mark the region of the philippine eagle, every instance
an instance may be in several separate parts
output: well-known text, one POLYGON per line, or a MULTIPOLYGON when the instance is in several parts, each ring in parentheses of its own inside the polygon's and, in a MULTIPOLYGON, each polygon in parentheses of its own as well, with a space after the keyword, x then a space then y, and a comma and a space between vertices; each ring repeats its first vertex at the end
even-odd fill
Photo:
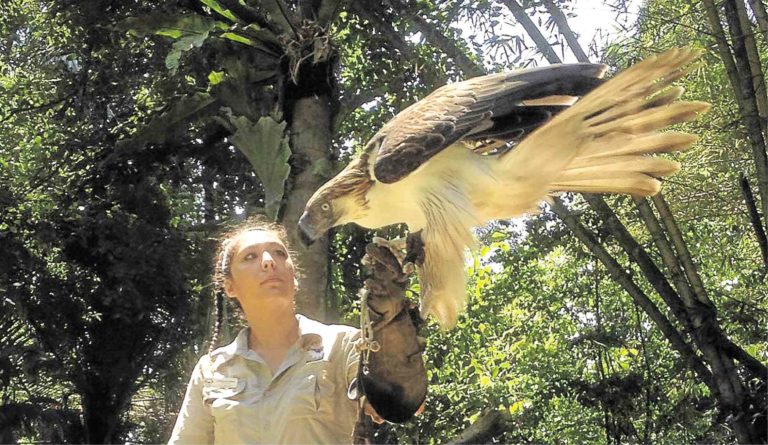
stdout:
POLYGON ((624 193, 639 196, 652 196, 661 189, 658 178, 675 173, 680 167, 677 162, 649 155, 686 149, 697 139, 692 134, 660 130, 672 124, 688 121, 710 108, 706 102, 677 101, 684 89, 668 86, 687 72, 683 69, 699 55, 691 49, 673 49, 644 60, 606 81, 600 80, 607 67, 599 64, 560 64, 482 76, 442 87, 404 110, 382 127, 348 166, 314 193, 298 223, 303 240, 309 243, 334 226, 350 223, 373 229, 404 222, 411 233, 421 231, 425 261, 416 269, 421 282, 421 316, 433 315, 444 328, 453 326, 466 301, 464 251, 476 243, 471 229, 497 219, 507 219, 534 212, 554 192, 624 193), (479 153, 477 147, 490 142, 512 143, 513 149, 479 153))

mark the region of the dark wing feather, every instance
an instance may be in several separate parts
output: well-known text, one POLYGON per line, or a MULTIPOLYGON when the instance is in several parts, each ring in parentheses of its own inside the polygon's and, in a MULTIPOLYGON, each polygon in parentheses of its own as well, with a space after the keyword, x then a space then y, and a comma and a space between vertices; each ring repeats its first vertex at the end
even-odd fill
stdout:
POLYGON ((605 68, 602 64, 567 64, 548 66, 478 77, 462 82, 446 85, 436 90, 424 99, 408 107, 391 120, 374 136, 369 144, 380 143, 374 166, 374 174, 377 180, 386 183, 393 183, 408 175, 443 149, 463 138, 472 139, 502 139, 514 142, 523 137, 545 122, 555 113, 566 107, 561 105, 525 105, 526 101, 543 99, 552 96, 582 96, 597 86, 605 68))

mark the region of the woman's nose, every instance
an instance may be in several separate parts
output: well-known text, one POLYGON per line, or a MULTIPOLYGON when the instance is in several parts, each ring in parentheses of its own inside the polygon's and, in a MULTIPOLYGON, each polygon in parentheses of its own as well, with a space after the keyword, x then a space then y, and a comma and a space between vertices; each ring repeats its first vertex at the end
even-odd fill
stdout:
POLYGON ((263 253, 261 265, 264 270, 273 269, 275 268, 275 263, 273 257, 266 251, 263 253))

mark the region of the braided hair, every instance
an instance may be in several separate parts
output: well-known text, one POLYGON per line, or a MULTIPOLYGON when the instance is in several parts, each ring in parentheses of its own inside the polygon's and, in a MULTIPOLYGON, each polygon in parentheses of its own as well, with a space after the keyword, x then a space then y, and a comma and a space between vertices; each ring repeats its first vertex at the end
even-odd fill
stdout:
MULTIPOLYGON (((231 226, 220 235, 213 265, 214 303, 214 313, 212 334, 208 352, 212 352, 218 345, 223 320, 225 296, 224 284, 226 278, 231 278, 231 263, 235 250, 235 240, 244 233, 255 231, 263 231, 275 234, 288 250, 289 256, 295 258, 295 254, 289 246, 287 232, 284 226, 277 223, 267 221, 261 217, 256 216, 231 226)), ((239 301, 235 300, 238 310, 243 311, 239 301)), ((294 263, 294 269, 298 275, 298 266, 294 263)))

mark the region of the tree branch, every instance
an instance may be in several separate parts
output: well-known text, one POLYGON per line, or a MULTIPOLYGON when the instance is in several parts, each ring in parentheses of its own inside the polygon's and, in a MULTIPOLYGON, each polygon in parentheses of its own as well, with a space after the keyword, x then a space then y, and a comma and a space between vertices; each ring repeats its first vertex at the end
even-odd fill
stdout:
POLYGON ((588 63, 589 59, 582 49, 575 34, 568 24, 566 16, 563 13, 561 9, 554 4, 553 0, 543 0, 544 5, 549 13, 554 19, 559 31, 564 37, 569 47, 576 58, 579 62, 588 63))
POLYGON ((765 230, 763 228, 759 212, 758 212, 748 179, 742 173, 739 180, 740 188, 746 204, 750 218, 751 223, 759 246, 761 251, 764 269, 768 270, 768 241, 765 230))
POLYGON ((561 63, 561 59, 557 55, 549 43, 527 14, 522 6, 515 0, 500 0, 510 10, 517 21, 522 26, 532 39, 539 50, 551 64, 561 63))
MULTIPOLYGON (((731 0, 725 2, 727 11, 731 10, 732 15, 734 16, 733 25, 738 25, 739 37, 743 42, 747 58, 755 94, 755 101, 763 132, 764 138, 768 135, 768 97, 764 75, 760 60, 760 56, 757 47, 754 34, 752 30, 752 24, 747 15, 746 8, 743 0, 731 0)), ((735 42, 736 37, 731 30, 735 42)))
POLYGON ((766 12, 766 8, 762 1, 763 0, 749 0, 750 7, 754 13, 757 20, 759 30, 762 35, 766 43, 768 43, 768 12, 766 12))
POLYGON ((371 6, 366 8, 359 2, 352 1, 349 5, 349 10, 359 16, 371 22, 386 37, 388 42, 396 49, 400 52, 403 57, 409 59, 416 59, 417 57, 410 45, 403 37, 401 33, 396 30, 392 25, 390 21, 384 20, 383 15, 383 10, 379 8, 379 3, 374 2, 365 6, 371 6))
POLYGON ((749 370, 758 378, 764 381, 768 381, 768 368, 762 363, 729 339, 724 338, 723 348, 731 357, 738 361, 749 370))
POLYGON ((440 49, 466 74, 470 77, 479 76, 485 74, 485 70, 466 55, 463 50, 456 45, 455 41, 448 38, 439 30, 433 25, 418 14, 419 10, 402 0, 390 0, 391 6, 425 36, 428 41, 440 49))
POLYGON ((75 91, 62 97, 49 102, 37 105, 31 105, 24 107, 20 107, 15 109, 11 109, 1 120, 0 118, 0 123, 3 123, 7 121, 12 117, 17 114, 31 111, 47 109, 57 105, 71 98, 77 94, 77 91, 75 91))
POLYGON ((720 56, 725 65, 731 85, 735 92, 735 98, 739 109, 739 113, 743 118, 756 167, 758 189, 761 200, 763 214, 768 215, 768 155, 766 151, 766 143, 762 129, 756 102, 752 76, 744 46, 743 39, 738 38, 740 25, 738 19, 734 20, 733 14, 725 14, 731 16, 730 21, 736 29, 732 29, 734 54, 731 53, 720 19, 717 8, 712 0, 703 0, 708 19, 714 35, 720 56))
POLYGON ((650 299, 634 282, 630 276, 596 239, 594 235, 581 224, 578 220, 562 203, 558 198, 554 198, 552 207, 554 211, 576 236, 603 264, 610 275, 650 317, 659 328, 675 350, 679 353, 682 358, 694 371, 701 380, 715 393, 720 392, 713 381, 711 373, 678 331, 650 299))
POLYGON ((358 93, 350 97, 345 97, 341 99, 339 110, 335 116, 333 125, 336 129, 341 122, 359 107, 385 94, 388 89, 388 85, 379 85, 375 87, 358 93))
POLYGON ((697 300, 679 265, 679 260, 669 243, 658 220, 656 218, 650 206, 645 198, 635 197, 633 199, 641 219, 644 223, 650 234, 661 255, 662 260, 669 272, 678 294, 689 311, 697 311, 697 300))
POLYGON ((714 306, 709 298, 702 282, 696 266, 693 261, 690 253, 680 231, 680 230, 662 193, 658 193, 651 198, 659 214, 660 218, 671 240, 679 258, 684 272, 693 289, 695 296, 701 303, 714 310, 714 306))

